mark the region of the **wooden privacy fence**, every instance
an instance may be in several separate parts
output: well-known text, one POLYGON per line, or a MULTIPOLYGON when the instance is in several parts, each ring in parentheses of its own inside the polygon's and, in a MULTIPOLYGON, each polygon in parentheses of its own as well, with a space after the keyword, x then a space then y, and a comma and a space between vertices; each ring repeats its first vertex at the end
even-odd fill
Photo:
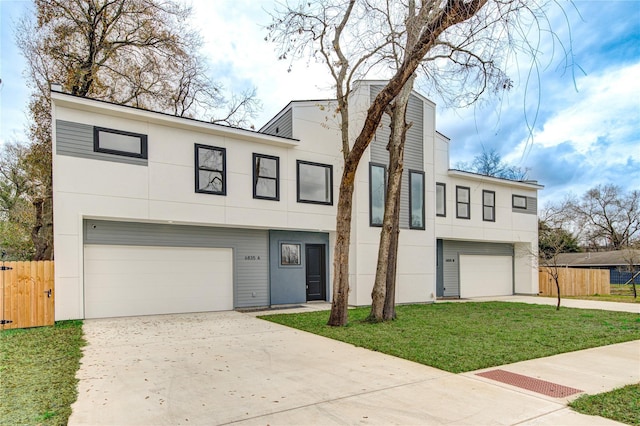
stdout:
MULTIPOLYGON (((558 268, 559 280, 561 296, 581 296, 598 294, 601 295, 610 295, 610 283, 609 270, 595 269, 567 268, 558 268)), ((539 273, 539 294, 546 296, 557 296, 557 291, 555 282, 548 268, 540 268, 539 273)))
POLYGON ((0 313, 2 314, 0 330, 16 328, 23 328, 50 325, 54 325, 54 261, 35 261, 33 262, 1 262, 2 268, 0 272, 0 313))

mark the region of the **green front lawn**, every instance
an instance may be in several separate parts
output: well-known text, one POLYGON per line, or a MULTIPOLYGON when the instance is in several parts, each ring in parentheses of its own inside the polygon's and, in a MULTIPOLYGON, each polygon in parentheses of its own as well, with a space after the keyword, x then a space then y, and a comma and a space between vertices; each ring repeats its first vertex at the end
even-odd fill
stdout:
POLYGON ((41 425, 66 425, 71 412, 71 405, 77 398, 77 382, 75 375, 79 367, 82 354, 81 349, 85 343, 82 334, 82 321, 57 322, 55 326, 13 330, 0 331, 0 425, 41 425))
MULTIPOLYGON (((640 297, 634 298, 632 286, 630 285, 610 284, 610 295, 600 295, 576 296, 563 296, 563 298, 573 299, 590 300, 629 303, 640 303, 640 297)), ((636 285, 638 293, 640 294, 640 285, 636 285)))
POLYGON ((579 412, 584 414, 604 417, 631 425, 640 426, 640 383, 620 388, 612 391, 595 395, 584 395, 569 404, 570 407, 579 412))
POLYGON ((505 302, 489 302, 479 303, 470 302, 466 303, 442 303, 422 305, 406 305, 397 307, 398 320, 392 322, 375 324, 364 321, 370 311, 368 307, 349 310, 350 324, 346 327, 330 327, 326 325, 330 312, 324 311, 297 314, 282 314, 262 316, 260 318, 388 354, 456 373, 464 372, 567 352, 633 340, 640 339, 640 315, 631 313, 563 308, 556 312, 555 307, 505 302))

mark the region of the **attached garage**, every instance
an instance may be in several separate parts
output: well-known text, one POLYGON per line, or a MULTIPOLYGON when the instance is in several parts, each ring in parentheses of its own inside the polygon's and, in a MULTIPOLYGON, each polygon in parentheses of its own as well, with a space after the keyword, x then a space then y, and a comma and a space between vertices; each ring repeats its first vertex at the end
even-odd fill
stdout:
POLYGON ((233 250, 229 248, 206 248, 100 245, 85 245, 84 252, 85 263, 84 292, 85 318, 93 318, 161 314, 229 310, 233 309, 233 250))
POLYGON ((509 256, 475 255, 461 255, 459 257, 460 279, 460 298, 509 295, 513 294, 513 275, 512 270, 513 262, 513 258, 509 256))
POLYGON ((230 310, 238 308, 269 305, 269 238, 267 230, 242 229, 184 225, 128 222, 92 219, 84 219, 84 266, 82 294, 77 302, 82 304, 83 318, 91 318, 230 310))
POLYGON ((437 240, 437 297, 461 297, 465 298, 489 296, 510 295, 514 293, 514 276, 513 272, 514 258, 514 244, 451 240, 437 240))

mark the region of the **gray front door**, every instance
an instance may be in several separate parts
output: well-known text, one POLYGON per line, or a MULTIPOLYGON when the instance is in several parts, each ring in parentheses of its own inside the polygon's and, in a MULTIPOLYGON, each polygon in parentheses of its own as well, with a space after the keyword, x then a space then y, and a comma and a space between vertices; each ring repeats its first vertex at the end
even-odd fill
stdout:
POLYGON ((306 283, 307 301, 326 300, 326 282, 325 259, 325 244, 306 244, 306 256, 305 260, 306 266, 306 283))

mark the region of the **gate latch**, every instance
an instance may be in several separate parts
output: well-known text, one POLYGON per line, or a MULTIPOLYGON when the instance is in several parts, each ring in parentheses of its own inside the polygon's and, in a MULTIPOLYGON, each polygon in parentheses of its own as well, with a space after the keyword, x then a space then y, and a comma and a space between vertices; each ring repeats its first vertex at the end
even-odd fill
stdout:
POLYGON ((51 298, 52 292, 52 290, 50 289, 46 291, 43 292, 46 294, 47 294, 47 298, 51 298))

